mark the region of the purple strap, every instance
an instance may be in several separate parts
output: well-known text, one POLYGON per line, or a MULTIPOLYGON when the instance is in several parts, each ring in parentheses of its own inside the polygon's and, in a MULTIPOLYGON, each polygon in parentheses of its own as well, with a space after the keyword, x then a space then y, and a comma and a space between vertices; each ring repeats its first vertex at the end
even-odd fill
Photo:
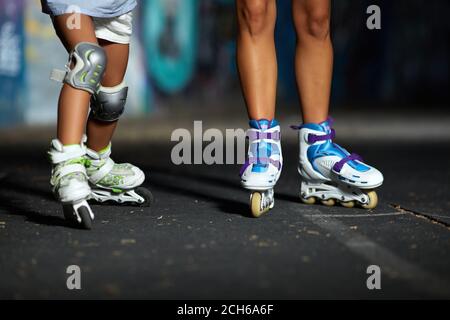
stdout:
POLYGON ((342 159, 338 162, 334 164, 333 169, 334 171, 339 173, 342 169, 345 163, 350 162, 348 161, 356 160, 363 161, 362 157, 357 154, 353 153, 342 159))
MULTIPOLYGON (((310 134, 308 136, 308 142, 309 144, 313 144, 318 141, 331 140, 335 138, 336 134, 335 135, 335 130, 331 128, 333 124, 334 120, 330 117, 328 117, 326 121, 328 125, 331 129, 329 134, 322 135, 310 134)), ((299 130, 304 126, 302 125, 291 125, 290 127, 295 130, 299 130)))
POLYGON ((331 129, 330 133, 324 135, 308 134, 308 144, 313 144, 318 141, 331 140, 333 140, 335 137, 335 130, 333 129, 331 129))
POLYGON ((279 141, 280 139, 280 133, 279 131, 271 132, 250 131, 249 131, 248 130, 247 135, 251 141, 263 139, 273 139, 271 140, 279 141))
MULTIPOLYGON (((323 122, 327 122, 329 127, 331 128, 333 126, 334 120, 332 117, 328 117, 326 121, 323 122)), ((291 125, 290 128, 295 130, 299 130, 304 126, 302 125, 291 125)))
POLYGON ((280 161, 271 159, 266 157, 262 158, 250 157, 245 162, 241 168, 239 175, 242 176, 242 175, 248 167, 252 164, 258 164, 256 163, 263 164, 269 164, 269 163, 280 169, 281 165, 280 161), (259 163, 258 161, 259 159, 259 163))
MULTIPOLYGON (((330 133, 323 135, 309 134, 308 137, 308 142, 309 144, 313 144, 318 141, 328 140, 331 139, 331 140, 335 138, 336 134, 334 129, 331 129, 330 133)), ((291 125, 290 127, 295 130, 299 130, 303 127, 301 126, 299 126, 291 125)), ((328 121, 333 121, 329 118, 330 120, 328 121)))

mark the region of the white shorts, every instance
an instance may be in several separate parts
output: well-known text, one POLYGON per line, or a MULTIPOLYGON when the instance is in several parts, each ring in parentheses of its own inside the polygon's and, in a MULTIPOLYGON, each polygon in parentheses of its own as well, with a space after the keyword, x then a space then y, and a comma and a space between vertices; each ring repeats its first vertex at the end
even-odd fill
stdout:
POLYGON ((116 17, 110 18, 102 18, 92 17, 95 25, 95 33, 97 38, 106 40, 112 42, 122 44, 129 44, 131 39, 132 31, 132 27, 133 13, 132 11, 116 17))

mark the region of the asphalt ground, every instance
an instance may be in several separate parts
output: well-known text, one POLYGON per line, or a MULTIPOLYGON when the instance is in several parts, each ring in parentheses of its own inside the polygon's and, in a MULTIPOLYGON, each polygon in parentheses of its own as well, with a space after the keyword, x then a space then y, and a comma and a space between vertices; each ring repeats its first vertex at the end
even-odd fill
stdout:
POLYGON ((169 155, 174 144, 171 140, 134 142, 130 139, 119 140, 113 146, 113 157, 118 162, 132 162, 142 168, 148 177, 144 185, 152 191, 156 200, 149 209, 125 206, 93 205, 96 217, 93 231, 72 229, 63 218, 62 209, 52 196, 48 183, 50 171, 46 156, 48 139, 35 143, 30 135, 30 141, 5 140, 1 143, 0 206, 0 298, 35 299, 147 298, 152 299, 281 299, 324 298, 339 299, 450 298, 450 170, 446 167, 450 154, 449 144, 436 141, 414 141, 389 139, 382 141, 343 139, 337 141, 350 150, 358 153, 384 173, 385 183, 378 191, 380 202, 376 210, 352 209, 302 204, 299 200, 299 177, 296 170, 297 150, 295 140, 289 139, 283 145, 285 163, 283 173, 276 188, 276 206, 270 213, 258 219, 249 217, 248 192, 240 187, 238 175, 239 165, 173 165, 169 155), (81 290, 67 290, 68 265, 78 265, 81 269, 81 290), (375 264, 381 269, 381 290, 367 289, 367 268, 375 264))

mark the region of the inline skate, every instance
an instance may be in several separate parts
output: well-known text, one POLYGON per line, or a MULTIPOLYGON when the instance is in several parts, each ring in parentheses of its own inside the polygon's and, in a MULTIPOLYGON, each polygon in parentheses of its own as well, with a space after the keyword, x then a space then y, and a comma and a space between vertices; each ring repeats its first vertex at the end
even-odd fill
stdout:
POLYGON ((280 140, 280 126, 276 120, 263 120, 250 120, 250 127, 247 131, 247 136, 249 140, 248 152, 248 156, 246 161, 240 170, 241 184, 245 189, 251 190, 250 199, 250 206, 252 217, 259 217, 274 207, 274 187, 280 176, 282 168, 282 154, 280 140))
POLYGON ((373 190, 383 184, 383 176, 380 171, 363 162, 362 158, 357 154, 349 152, 332 141, 336 134, 332 128, 333 120, 329 118, 320 124, 310 123, 292 127, 299 130, 299 162, 298 171, 301 177, 301 186, 300 199, 307 204, 314 204, 318 199, 323 205, 332 206, 338 201, 344 207, 352 208, 357 204, 367 209, 372 209, 377 206, 378 200, 377 193, 373 190))
POLYGON ((118 204, 142 206, 150 206, 153 201, 152 193, 147 189, 141 186, 145 179, 145 175, 143 171, 137 167, 128 163, 123 163, 117 164, 110 158, 111 152, 111 142, 107 147, 99 152, 87 148, 86 157, 86 168, 92 192, 90 198, 94 201, 101 203, 109 202, 118 204))
POLYGON ((63 145, 57 138, 51 141, 51 147, 48 153, 52 164, 52 170, 50 183, 52 187, 53 192, 58 200, 63 204, 63 211, 66 219, 77 226, 86 229, 91 229, 94 218, 94 214, 87 202, 90 196, 91 190, 89 186, 85 165, 85 160, 86 148, 83 141, 78 145, 63 145))

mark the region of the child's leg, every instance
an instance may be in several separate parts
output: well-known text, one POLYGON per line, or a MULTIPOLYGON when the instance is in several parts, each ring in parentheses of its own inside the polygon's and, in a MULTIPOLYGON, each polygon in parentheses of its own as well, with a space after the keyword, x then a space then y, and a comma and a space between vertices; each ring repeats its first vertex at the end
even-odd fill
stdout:
MULTIPOLYGON (((129 44, 123 44, 113 43, 105 40, 99 39, 99 44, 102 46, 106 53, 107 59, 107 64, 106 71, 102 80, 102 86, 107 87, 114 87, 122 83, 124 78, 127 67, 129 55, 129 44)), ((91 150, 99 151, 107 147, 110 142, 117 124, 117 120, 113 121, 103 121, 95 119, 91 116, 88 120, 87 127, 87 134, 88 138, 87 145, 91 150)))
POLYGON ((149 205, 152 201, 151 193, 147 190, 139 187, 145 181, 145 174, 140 168, 128 163, 115 163, 111 158, 111 139, 117 124, 118 118, 122 112, 126 102, 127 94, 127 88, 124 82, 124 78, 128 63, 129 45, 114 43, 99 39, 99 43, 106 52, 107 60, 107 65, 100 89, 94 98, 91 107, 91 113, 87 125, 87 158, 90 164, 87 168, 87 172, 92 189, 92 198, 99 202, 111 201, 117 203, 124 203, 142 205, 149 205))
POLYGON ((67 19, 69 15, 64 15, 53 18, 55 29, 62 42, 72 57, 70 69, 62 78, 64 83, 60 95, 58 106, 58 120, 57 139, 52 140, 51 147, 48 153, 52 163, 51 185, 56 196, 62 202, 66 218, 89 229, 95 216, 86 201, 90 196, 91 191, 85 167, 85 159, 86 149, 82 140, 85 128, 91 94, 96 93, 104 72, 106 61, 104 50, 98 46, 94 31, 94 26, 91 18, 81 14, 79 28, 72 29, 67 27, 67 19))
POLYGON ((277 69, 276 56, 274 38, 274 32, 276 17, 276 0, 236 0, 238 23, 239 28, 237 42, 237 62, 240 76, 241 84, 250 119, 273 119, 275 112, 277 69))
MULTIPOLYGON (((89 92, 76 88, 64 83, 60 95, 58 105, 58 113, 57 136, 63 145, 79 144, 84 133, 89 107, 89 102, 91 95, 89 92)), ((62 15, 54 18, 54 25, 57 33, 68 52, 72 51, 78 43, 87 42, 97 44, 97 40, 95 35, 93 22, 91 17, 83 15, 80 16, 80 28, 70 29, 66 26, 68 15, 62 15)))
POLYGON ((303 119, 304 123, 319 123, 327 119, 328 113, 332 73, 333 55, 332 46, 329 29, 330 17, 330 0, 293 0, 293 15, 297 36, 297 43, 295 61, 295 68, 298 88, 301 100, 303 119))

